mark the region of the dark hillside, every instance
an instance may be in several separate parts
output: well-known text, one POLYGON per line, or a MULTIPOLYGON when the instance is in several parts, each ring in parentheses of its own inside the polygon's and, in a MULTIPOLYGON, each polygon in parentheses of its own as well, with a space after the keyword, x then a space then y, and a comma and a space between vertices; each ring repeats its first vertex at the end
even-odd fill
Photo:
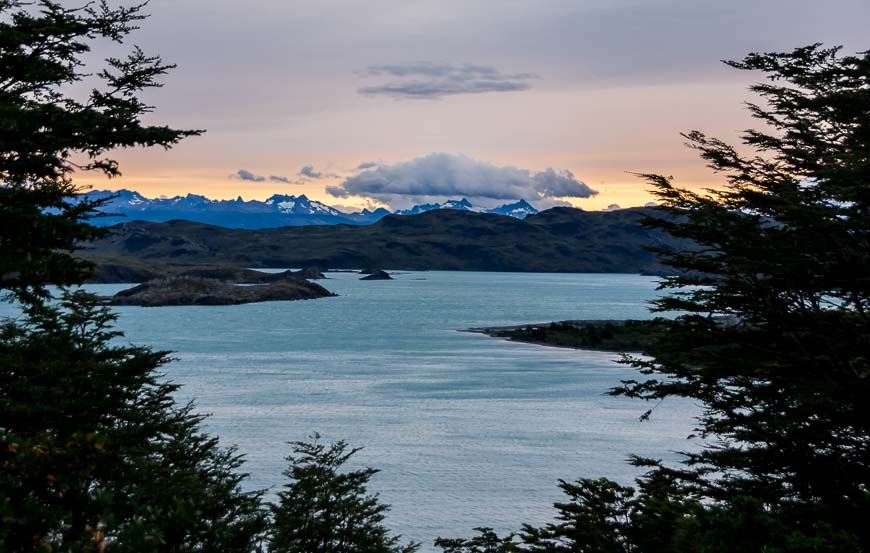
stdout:
POLYGON ((679 247, 678 242, 659 231, 643 230, 638 221, 650 209, 632 209, 609 212, 590 212, 569 208, 554 208, 521 220, 498 215, 452 210, 436 210, 414 215, 390 215, 369 226, 342 225, 291 227, 256 230, 231 229, 178 220, 163 223, 131 222, 111 227, 109 236, 93 245, 84 255, 102 264, 146 263, 150 265, 223 265, 257 267, 302 267, 355 268, 375 266, 394 269, 553 272, 661 272, 654 255, 644 249, 648 246, 679 247))

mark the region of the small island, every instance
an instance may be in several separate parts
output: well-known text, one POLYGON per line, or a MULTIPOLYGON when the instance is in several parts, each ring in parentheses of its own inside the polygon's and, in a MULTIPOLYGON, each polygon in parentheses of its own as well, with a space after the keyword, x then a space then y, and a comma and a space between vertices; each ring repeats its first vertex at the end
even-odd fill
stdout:
POLYGON ((290 301, 331 297, 336 295, 317 284, 299 278, 287 277, 263 284, 241 285, 223 280, 193 276, 175 276, 155 279, 117 293, 108 299, 109 305, 131 305, 148 307, 194 305, 234 305, 247 303, 271 301, 290 301))
POLYGON ((362 280, 367 280, 365 281, 374 280, 393 280, 391 276, 387 272, 383 270, 370 270, 361 272, 361 274, 366 274, 369 276, 365 276, 359 279, 362 280))

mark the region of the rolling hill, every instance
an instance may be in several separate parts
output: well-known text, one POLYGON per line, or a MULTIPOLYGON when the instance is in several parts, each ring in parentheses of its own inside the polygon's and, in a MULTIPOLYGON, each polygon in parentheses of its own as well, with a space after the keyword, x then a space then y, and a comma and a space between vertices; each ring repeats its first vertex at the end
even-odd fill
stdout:
POLYGON ((90 245, 81 255, 102 265, 114 267, 119 275, 126 268, 159 270, 164 265, 215 265, 245 267, 317 267, 334 269, 371 267, 417 270, 468 270, 491 271, 661 273, 663 268, 647 247, 683 248, 688 245, 659 231, 645 229, 639 224, 642 217, 653 212, 648 207, 607 212, 588 212, 571 208, 553 208, 520 220, 499 215, 446 209, 434 210, 411 216, 390 215, 371 225, 335 225, 288 227, 256 230, 232 229, 180 220, 161 223, 131 222, 112 226, 107 237, 90 245))

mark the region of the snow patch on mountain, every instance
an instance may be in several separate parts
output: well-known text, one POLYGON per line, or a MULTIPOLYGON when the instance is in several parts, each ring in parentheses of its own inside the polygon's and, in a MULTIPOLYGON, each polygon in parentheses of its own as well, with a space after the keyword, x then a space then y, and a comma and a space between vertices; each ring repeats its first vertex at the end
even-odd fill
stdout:
MULTIPOLYGON (((183 219, 236 228, 261 228, 290 225, 371 224, 390 214, 387 209, 379 208, 372 210, 366 209, 353 213, 347 213, 303 195, 299 196, 276 194, 263 201, 252 200, 246 202, 240 197, 233 200, 213 200, 201 195, 189 194, 185 196, 163 197, 149 199, 134 191, 123 189, 118 191, 98 190, 88 192, 85 196, 90 200, 109 199, 99 210, 112 215, 92 220, 96 224, 112 224, 126 220, 167 221, 173 219, 183 219)), ((524 200, 490 209, 474 205, 466 198, 446 200, 446 202, 417 205, 409 209, 393 212, 402 215, 413 215, 437 209, 450 209, 504 215, 522 219, 539 211, 524 200)))

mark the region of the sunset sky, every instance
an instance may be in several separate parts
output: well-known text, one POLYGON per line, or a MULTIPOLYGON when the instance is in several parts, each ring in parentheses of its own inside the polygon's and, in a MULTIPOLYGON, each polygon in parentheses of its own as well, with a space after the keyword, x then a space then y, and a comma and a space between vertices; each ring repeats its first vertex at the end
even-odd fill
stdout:
POLYGON ((729 69, 718 60, 741 58, 750 51, 787 50, 814 42, 844 45, 847 52, 870 49, 870 3, 866 0, 676 0, 300 0, 153 0, 147 9, 152 15, 132 39, 148 53, 157 53, 179 67, 164 79, 165 87, 148 93, 145 99, 156 106, 152 121, 208 131, 170 150, 133 150, 117 153, 124 177, 107 182, 92 175, 79 175, 79 182, 99 188, 129 188, 150 196, 196 193, 216 198, 264 199, 271 194, 303 194, 332 205, 358 208, 369 205, 403 207, 423 201, 465 196, 489 206, 520 195, 542 208, 566 201, 583 209, 641 205, 651 200, 644 183, 628 172, 660 172, 687 186, 714 185, 718 181, 684 145, 679 132, 697 129, 733 142, 752 123, 741 102, 751 99, 745 88, 760 76, 729 69))

